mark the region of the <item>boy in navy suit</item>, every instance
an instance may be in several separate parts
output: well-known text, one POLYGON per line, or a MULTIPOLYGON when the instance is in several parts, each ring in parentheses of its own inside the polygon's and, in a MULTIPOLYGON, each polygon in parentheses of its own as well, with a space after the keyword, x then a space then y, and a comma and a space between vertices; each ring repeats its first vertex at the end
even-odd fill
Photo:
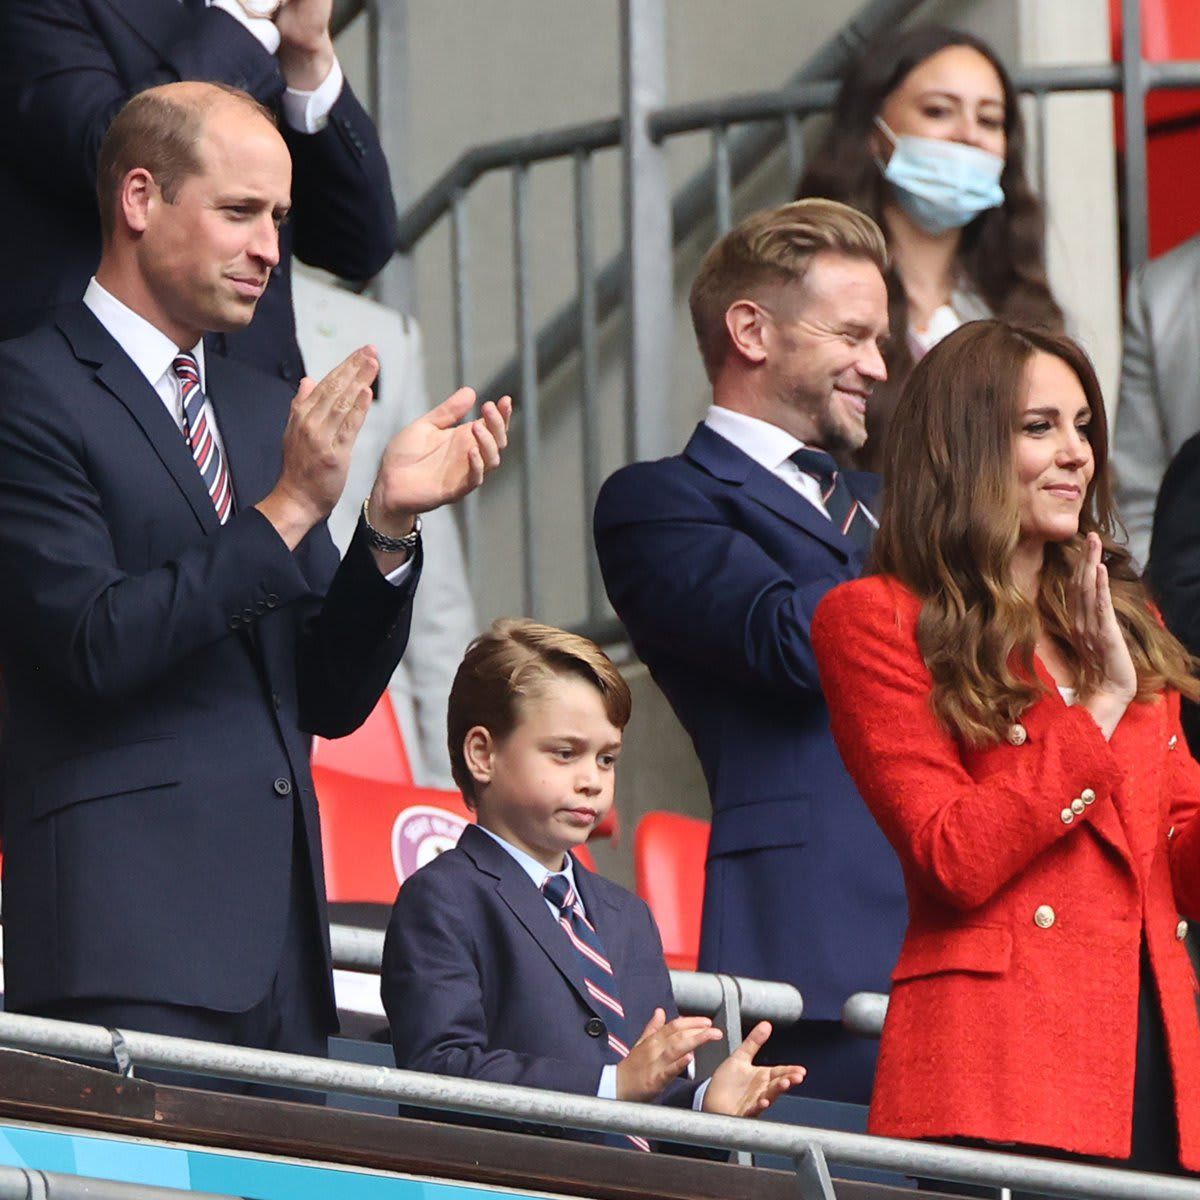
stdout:
POLYGON ((682 1079, 697 1047, 721 1037, 708 1018, 677 1016, 657 929, 646 904, 626 890, 586 870, 572 855, 613 804, 615 768, 631 706, 629 688, 610 660, 589 640, 526 620, 503 620, 471 644, 457 673, 448 705, 449 746, 454 777, 478 818, 455 847, 424 867, 400 890, 387 931, 381 985, 398 1067, 624 1100, 671 1103, 730 1115, 755 1116, 805 1074, 800 1066, 757 1067, 752 1060, 772 1029, 762 1021, 704 1085, 682 1079))

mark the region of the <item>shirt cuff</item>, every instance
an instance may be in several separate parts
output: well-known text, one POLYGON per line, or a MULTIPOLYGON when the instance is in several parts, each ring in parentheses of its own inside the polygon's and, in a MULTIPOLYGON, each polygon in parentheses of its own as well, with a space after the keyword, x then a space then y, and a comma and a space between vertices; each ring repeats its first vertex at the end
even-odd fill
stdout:
POLYGON ((706 1079, 699 1085, 694 1094, 692 1104, 693 1110, 698 1112, 703 1111, 703 1104, 706 1093, 712 1078, 706 1079))
POLYGON ((337 58, 335 56, 331 69, 322 83, 314 91, 305 91, 287 87, 282 98, 283 114, 289 126, 300 132, 310 134, 320 132, 327 123, 329 115, 343 88, 344 74, 337 58))
POLYGON ((207 0, 208 6, 225 11, 247 29, 260 43, 269 54, 277 54, 281 41, 281 34, 272 19, 252 17, 237 0, 207 0))
POLYGON ((596 1098, 614 1100, 617 1098, 617 1064, 608 1064, 603 1066, 596 1098))
POLYGON ((406 580, 412 569, 414 557, 410 556, 404 563, 385 575, 386 581, 393 586, 400 586, 406 580))

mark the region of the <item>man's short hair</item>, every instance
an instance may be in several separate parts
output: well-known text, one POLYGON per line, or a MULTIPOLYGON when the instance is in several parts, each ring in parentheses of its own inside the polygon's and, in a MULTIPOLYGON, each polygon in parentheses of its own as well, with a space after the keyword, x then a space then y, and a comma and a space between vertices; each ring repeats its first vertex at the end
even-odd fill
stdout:
POLYGON ((139 167, 150 172, 167 203, 173 203, 185 179, 203 172, 197 148, 208 114, 220 102, 243 103, 275 125, 275 115, 248 93, 225 84, 209 83, 185 90, 177 84, 154 87, 132 97, 114 118, 100 146, 97 167, 97 194, 103 243, 108 244, 115 230, 119 192, 127 173, 139 167))
POLYGON ((690 290, 689 299, 693 325, 708 377, 714 379, 725 359, 730 343, 725 317, 730 306, 740 299, 752 299, 768 288, 802 283, 814 257, 823 251, 872 261, 885 273, 888 260, 885 239, 878 225, 868 215, 839 202, 823 199, 804 199, 753 214, 725 235, 706 254, 690 290))
POLYGON ((629 688, 619 671, 600 647, 585 637, 526 619, 507 618, 498 620, 470 644, 456 674, 449 696, 447 720, 448 746, 453 778, 472 808, 476 797, 476 784, 466 765, 463 750, 466 734, 476 726, 485 727, 497 741, 508 736, 519 722, 522 702, 535 697, 547 682, 567 676, 580 678, 596 687, 602 698, 607 719, 619 730, 627 725, 633 704, 629 688))

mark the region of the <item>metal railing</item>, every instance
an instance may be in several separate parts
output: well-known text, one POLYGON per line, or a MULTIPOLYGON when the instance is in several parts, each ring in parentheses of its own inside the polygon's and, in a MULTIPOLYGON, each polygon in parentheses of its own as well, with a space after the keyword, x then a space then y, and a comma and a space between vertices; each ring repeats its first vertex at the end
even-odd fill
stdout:
POLYGON ((0 1166, 0 1200, 180 1200, 181 1196, 193 1200, 235 1200, 233 1196, 170 1187, 151 1185, 16 1167, 0 1166))
MULTIPOLYGON (((932 1178, 1025 1189, 1093 1200, 1200 1200, 1200 1181, 1042 1160, 1029 1157, 691 1112, 663 1106, 631 1103, 236 1047, 120 1030, 124 1050, 135 1065, 238 1080, 384 1099, 411 1105, 602 1132, 633 1133, 661 1140, 790 1158, 796 1164, 798 1191, 803 1200, 836 1200, 826 1162, 932 1178)), ((0 1045, 38 1052, 113 1062, 113 1032, 100 1027, 0 1012, 0 1045)))
MULTIPOLYGON (((443 218, 448 219, 455 382, 477 375, 470 339, 473 265, 468 228, 467 197, 478 180, 499 170, 512 173, 512 249, 517 320, 515 353, 480 389, 485 397, 511 392, 518 401, 521 485, 522 598, 525 612, 543 616, 537 483, 541 436, 538 417, 540 383, 568 361, 578 361, 583 451, 579 501, 586 566, 586 619, 575 624, 605 643, 621 638, 620 626, 609 615, 598 570, 590 547, 590 514, 600 482, 597 437, 600 327, 623 308, 626 318, 627 405, 625 419, 627 458, 646 458, 677 449, 664 443, 671 426, 667 416, 673 311, 671 289, 673 250, 711 220, 720 234, 732 224, 734 195, 740 182, 782 148, 786 150, 789 193, 804 166, 804 122, 829 108, 846 63, 873 37, 915 13, 924 0, 869 0, 782 89, 677 106, 647 105, 646 97, 662 96, 666 57, 662 43, 663 0, 622 0, 622 114, 471 148, 399 216, 398 254, 408 257, 443 218), (530 168, 552 160, 572 163, 576 295, 537 330, 530 321, 529 289, 533 251, 527 231, 530 168), (623 250, 601 266, 594 262, 592 161, 596 152, 622 148, 625 203, 623 250), (665 189, 665 156, 675 138, 707 132, 711 141, 710 161, 673 198, 665 189)), ((1125 263, 1132 269, 1144 262, 1148 247, 1145 98, 1151 89, 1200 87, 1200 62, 1147 63, 1143 60, 1139 0, 1124 0, 1122 63, 1043 67, 1014 72, 1017 89, 1032 100, 1035 187, 1045 193, 1047 100, 1059 92, 1123 93, 1125 160, 1122 221, 1125 263)), ((468 556, 477 563, 478 511, 473 502, 466 515, 468 556)), ((338 0, 335 18, 343 25, 364 5, 338 0)))

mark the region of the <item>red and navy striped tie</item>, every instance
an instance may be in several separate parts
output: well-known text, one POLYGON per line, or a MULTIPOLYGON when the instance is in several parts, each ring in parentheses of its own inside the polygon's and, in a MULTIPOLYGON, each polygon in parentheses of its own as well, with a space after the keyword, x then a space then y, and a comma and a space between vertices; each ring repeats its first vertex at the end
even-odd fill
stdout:
POLYGON ((181 352, 173 361, 172 365, 179 382, 183 416, 183 433, 222 524, 226 522, 233 509, 233 498, 230 478, 214 433, 211 408, 201 386, 197 360, 191 353, 181 352))
POLYGON ((821 487, 822 502, 831 520, 840 531, 863 550, 869 549, 875 528, 868 516, 865 508, 852 494, 832 456, 824 451, 803 447, 789 457, 802 471, 815 479, 821 487))
MULTIPOLYGON (((609 1048, 617 1062, 626 1057, 630 1049, 624 1009, 620 1001, 612 968, 598 933, 586 917, 576 894, 565 874, 549 874, 542 885, 542 892, 558 912, 559 922, 571 944, 582 958, 585 987, 592 999, 611 1014, 607 1019, 609 1048)), ((649 1152, 651 1148, 648 1140, 636 1135, 612 1135, 625 1139, 640 1150, 649 1152)))

